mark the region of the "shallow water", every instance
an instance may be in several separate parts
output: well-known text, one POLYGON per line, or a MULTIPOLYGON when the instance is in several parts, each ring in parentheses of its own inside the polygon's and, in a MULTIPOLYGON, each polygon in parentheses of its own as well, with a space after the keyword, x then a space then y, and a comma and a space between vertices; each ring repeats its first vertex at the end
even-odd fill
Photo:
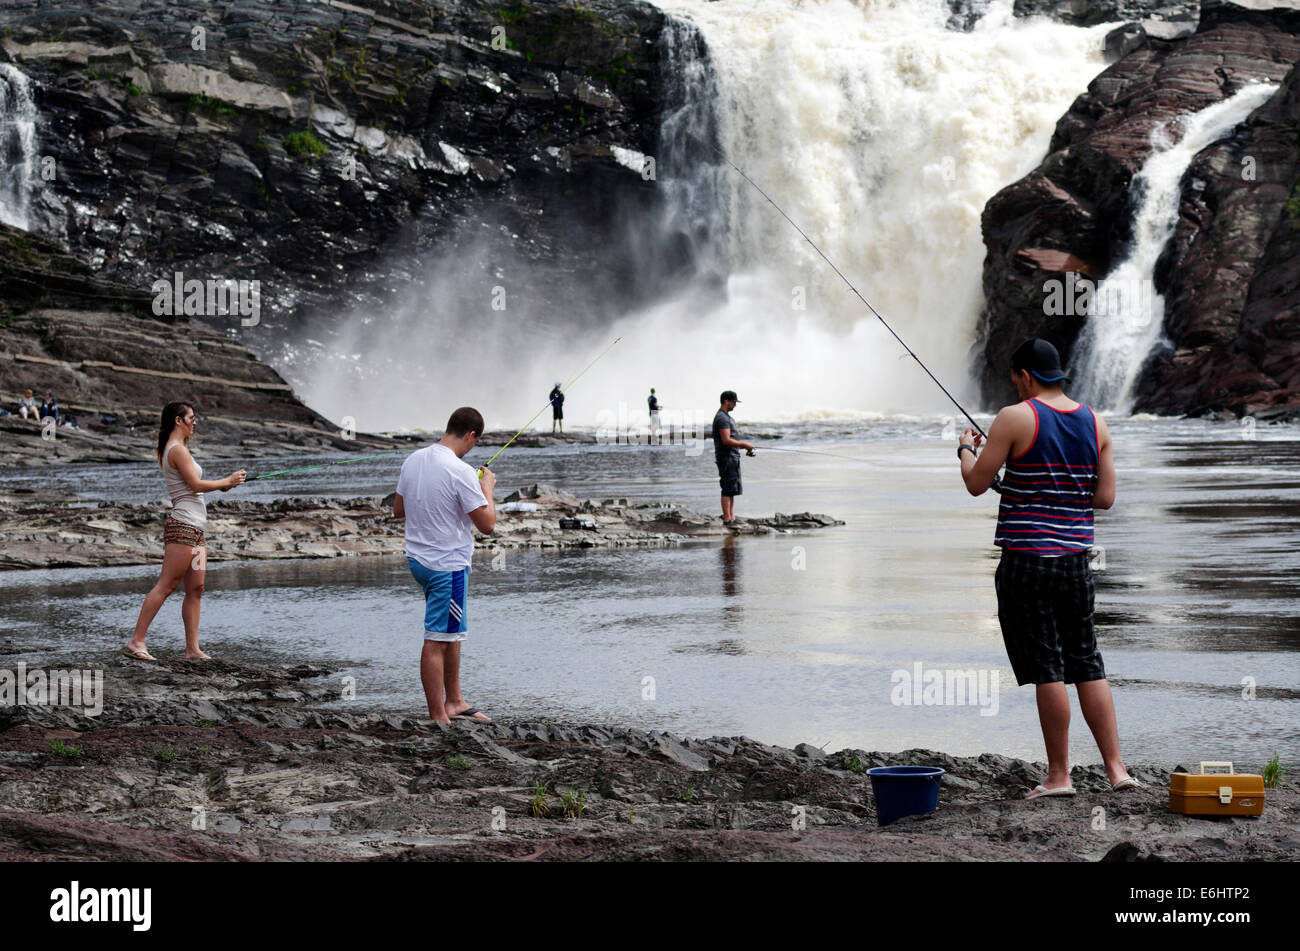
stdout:
MULTIPOLYGON (((471 578, 470 625, 463 677, 468 698, 491 715, 566 717, 702 735, 744 734, 775 743, 895 750, 919 745, 964 755, 986 752, 1043 758, 1032 689, 1015 687, 998 628, 993 587, 995 495, 971 499, 961 487, 951 443, 928 421, 753 427, 772 436, 759 449, 805 447, 859 458, 767 452, 746 461, 738 515, 811 510, 835 515, 848 524, 814 533, 696 542, 670 549, 505 554, 504 564, 478 555, 471 578), (925 670, 970 670, 985 677, 984 704, 901 704, 895 678, 925 670)), ((1133 419, 1113 422, 1120 471, 1117 507, 1097 516, 1105 568, 1097 571, 1098 636, 1115 693, 1123 750, 1129 760, 1194 766, 1197 760, 1228 759, 1255 770, 1276 752, 1294 764, 1300 741, 1300 426, 1262 427, 1248 440, 1237 423, 1133 419), (1243 698, 1245 678, 1253 678, 1256 699, 1243 698)), ((421 640, 422 601, 401 557, 212 565, 204 598, 203 643, 209 652, 250 659, 326 661, 356 680, 357 704, 410 712, 423 706, 416 662, 421 640)), ((33 652, 112 648, 122 642, 158 569, 151 567, 0 573, 0 628, 33 652)), ((552 482, 584 497, 671 500, 711 510, 717 505, 716 477, 708 444, 700 455, 676 446, 606 446, 507 451, 496 464, 502 491, 537 481, 552 482)), ((156 499, 162 486, 155 467, 140 465, 3 473, 0 484, 56 487, 80 499, 156 499)), ((400 457, 351 464, 254 483, 241 496, 386 494, 394 487, 400 457)), ((178 598, 156 620, 149 644, 157 651, 179 650, 182 639, 178 598)), ((1099 759, 1075 705, 1071 757, 1083 763, 1099 759)))

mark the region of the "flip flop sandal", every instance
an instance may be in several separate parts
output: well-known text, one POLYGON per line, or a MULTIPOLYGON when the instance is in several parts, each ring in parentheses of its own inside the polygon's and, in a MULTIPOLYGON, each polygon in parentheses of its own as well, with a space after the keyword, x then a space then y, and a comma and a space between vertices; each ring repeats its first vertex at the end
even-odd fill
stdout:
POLYGON ((122 654, 128 657, 139 660, 153 662, 157 662, 157 658, 151 655, 146 651, 135 651, 125 647, 121 651, 122 654))
POLYGON ((494 722, 489 719, 478 718, 473 715, 480 712, 475 708, 472 707, 451 717, 451 719, 465 719, 480 723, 487 723, 494 722))
POLYGON ((1025 800, 1029 800, 1052 797, 1072 797, 1076 795, 1076 790, 1071 786, 1055 788, 1049 789, 1040 784, 1024 797, 1025 800))
POLYGON ((1127 776, 1119 781, 1112 785, 1112 791, 1116 792, 1128 789, 1145 789, 1147 786, 1131 776, 1127 776))

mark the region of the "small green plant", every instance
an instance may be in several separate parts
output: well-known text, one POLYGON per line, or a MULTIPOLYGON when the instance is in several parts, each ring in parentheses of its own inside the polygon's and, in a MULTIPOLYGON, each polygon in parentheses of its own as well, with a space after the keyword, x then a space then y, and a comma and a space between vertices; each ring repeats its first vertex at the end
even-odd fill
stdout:
POLYGON ((522 22, 526 17, 528 11, 523 2, 512 7, 505 7, 498 11, 498 16, 503 23, 517 23, 522 22))
POLYGON ((197 755, 202 756, 207 755, 210 751, 209 747, 204 746, 202 747, 198 747, 196 750, 197 755))
POLYGON ((1282 779, 1284 774, 1277 753, 1262 770, 1263 779, 1265 787, 1272 788, 1276 788, 1282 779))
POLYGON ((466 771, 472 769, 473 765, 472 761, 465 757, 460 755, 452 755, 444 758, 444 763, 447 767, 455 770, 466 771))
POLYGON ((855 755, 848 755, 843 758, 842 763, 842 768, 853 773, 861 774, 865 771, 865 767, 859 758, 855 755))
POLYGON ((1297 180, 1293 188, 1292 193, 1285 206, 1285 211, 1291 227, 1295 229, 1300 229, 1300 180, 1297 180))
POLYGON ((129 96, 138 96, 143 94, 143 89, 129 81, 124 85, 129 96))
POLYGON ((286 151, 295 156, 308 156, 318 158, 327 154, 328 148, 310 129, 288 133, 283 140, 286 151))
POLYGON ((635 807, 629 807, 622 819, 626 824, 632 825, 636 811, 635 807))
POLYGON ((49 747, 52 754, 70 760, 74 760, 80 757, 84 752, 82 746, 68 745, 58 739, 51 739, 49 742, 49 747))
POLYGON ((545 818, 550 816, 550 808, 547 802, 547 792, 545 783, 538 781, 535 785, 534 793, 529 808, 529 814, 536 818, 545 818))
POLYGON ((195 725, 199 727, 206 728, 214 727, 216 722, 206 719, 199 719, 195 725))
POLYGON ((688 803, 694 803, 697 798, 696 789, 692 786, 686 789, 680 796, 681 801, 688 803))
POLYGON ((210 115, 233 117, 239 115, 239 109, 233 105, 216 98, 196 94, 189 97, 187 101, 187 108, 192 111, 201 111, 210 115))
POLYGON ((160 762, 165 763, 170 763, 178 760, 178 755, 174 750, 164 747, 158 747, 153 752, 154 758, 160 762))
POLYGON ((562 793, 563 807, 563 817, 568 818, 581 819, 586 809, 586 790, 582 789, 577 795, 570 793, 562 793))

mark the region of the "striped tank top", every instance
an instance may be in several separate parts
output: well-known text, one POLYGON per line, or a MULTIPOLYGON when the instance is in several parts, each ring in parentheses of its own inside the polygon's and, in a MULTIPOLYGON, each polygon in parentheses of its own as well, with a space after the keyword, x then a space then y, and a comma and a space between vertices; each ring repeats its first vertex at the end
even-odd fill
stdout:
POLYGON ((1081 404, 1073 411, 1059 411, 1034 398, 1026 401, 1036 417, 1035 437, 1027 450, 1007 460, 1003 483, 994 544, 1005 549, 1051 558, 1088 550, 1094 541, 1093 500, 1098 481, 1099 437, 1096 418, 1091 408, 1081 404))

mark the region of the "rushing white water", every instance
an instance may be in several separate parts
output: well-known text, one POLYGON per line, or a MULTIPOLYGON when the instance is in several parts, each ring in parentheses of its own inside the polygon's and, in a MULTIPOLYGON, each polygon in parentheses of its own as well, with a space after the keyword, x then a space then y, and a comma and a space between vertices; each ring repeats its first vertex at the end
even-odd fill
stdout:
POLYGON ((1263 83, 1246 87, 1229 98, 1176 121, 1173 128, 1158 125, 1151 134, 1155 150, 1130 185, 1137 200, 1131 250, 1086 299, 1081 295, 1089 319, 1080 335, 1074 360, 1076 391, 1080 398, 1100 408, 1127 412, 1133 403, 1133 388, 1145 361, 1154 348, 1164 343, 1164 297, 1155 291, 1154 269, 1177 224, 1183 176, 1198 153, 1227 136, 1256 109, 1269 100, 1279 87, 1263 83))
MULTIPOLYGON (((774 420, 823 416, 953 412, 942 394, 780 215, 696 137, 711 138, 810 234, 937 375, 964 398, 973 396, 967 359, 982 305, 980 215, 989 197, 1033 168, 1043 157, 1056 121, 1104 64, 1101 47, 1107 26, 1082 29, 1044 20, 1017 20, 1000 0, 969 34, 945 29, 946 0, 657 0, 665 10, 692 23, 708 44, 707 62, 678 31, 668 37, 686 98, 667 111, 657 177, 700 271, 725 275, 723 285, 670 287, 649 313, 611 314, 607 328, 559 341, 539 339, 525 313, 478 321, 479 333, 454 357, 435 301, 410 301, 411 320, 394 333, 372 319, 334 368, 384 358, 403 379, 427 381, 419 404, 396 401, 358 372, 321 372, 299 389, 328 416, 353 415, 362 428, 442 425, 430 411, 470 401, 486 412, 490 426, 520 425, 542 404, 555 379, 567 380, 621 333, 625 339, 582 378, 564 407, 570 422, 590 425, 626 406, 640 415, 651 385, 669 409, 711 410, 724 387, 741 392, 740 418, 774 420)), ((445 259, 432 265, 455 278, 468 269, 445 259)))
POLYGON ((25 230, 29 228, 29 210, 32 180, 38 159, 36 130, 37 112, 28 77, 12 64, 0 63, 0 221, 25 230))

